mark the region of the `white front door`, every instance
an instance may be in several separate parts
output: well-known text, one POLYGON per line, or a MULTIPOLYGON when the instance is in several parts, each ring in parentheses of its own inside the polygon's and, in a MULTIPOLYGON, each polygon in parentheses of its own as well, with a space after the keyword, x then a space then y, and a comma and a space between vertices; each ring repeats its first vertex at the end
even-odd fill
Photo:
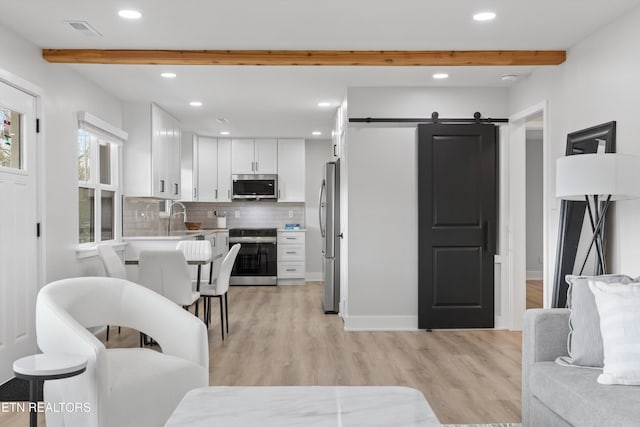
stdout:
POLYGON ((33 96, 0 82, 0 385, 13 376, 12 367, 13 361, 23 356, 33 353, 37 350, 35 332, 35 302, 38 286, 38 277, 39 265, 36 229, 37 216, 36 159, 36 100, 33 96))

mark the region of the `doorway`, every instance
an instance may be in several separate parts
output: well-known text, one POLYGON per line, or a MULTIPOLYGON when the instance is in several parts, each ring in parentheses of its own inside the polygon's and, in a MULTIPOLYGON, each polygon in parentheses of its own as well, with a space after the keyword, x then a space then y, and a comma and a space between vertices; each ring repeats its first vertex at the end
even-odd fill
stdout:
POLYGON ((526 140, 525 144, 526 168, 526 308, 543 308, 543 302, 544 263, 543 234, 543 118, 541 113, 526 118, 525 132, 526 140))
POLYGON ((545 101, 519 112, 509 118, 509 165, 508 169, 509 187, 508 207, 509 227, 508 241, 509 253, 509 329, 521 331, 524 312, 527 308, 527 271, 542 279, 536 280, 531 287, 532 305, 545 307, 549 307, 549 289, 547 254, 547 233, 548 223, 547 219, 548 179, 548 147, 547 106, 545 101), (538 161, 542 158, 541 165, 527 167, 528 157, 531 162, 537 157, 538 161), (528 184, 536 185, 539 195, 534 196, 535 190, 528 191, 528 184), (533 266, 528 268, 527 246, 531 246, 529 257, 533 266), (527 230, 528 218, 537 224, 527 230), (540 261, 540 234, 542 238, 542 261, 540 261), (532 147, 528 147, 527 137, 528 129, 532 147), (537 206, 527 206, 530 195, 532 204, 537 202, 537 206), (531 172, 529 183, 527 172, 531 172))
POLYGON ((0 385, 13 376, 12 361, 36 351, 35 322, 35 303, 39 279, 38 274, 40 265, 37 235, 37 174, 38 166, 36 156, 36 118, 37 98, 0 80, 0 127, 0 204, 2 211, 0 218, 0 326, 0 385))

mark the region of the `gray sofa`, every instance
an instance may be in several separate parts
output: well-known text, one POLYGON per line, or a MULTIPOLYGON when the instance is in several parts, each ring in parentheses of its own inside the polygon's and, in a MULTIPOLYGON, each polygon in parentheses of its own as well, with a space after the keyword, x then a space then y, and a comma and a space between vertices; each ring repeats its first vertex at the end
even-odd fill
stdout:
POLYGON ((597 383, 597 378, 601 371, 597 369, 568 367, 555 364, 556 357, 567 355, 568 322, 570 310, 566 309, 533 309, 526 312, 524 320, 522 362, 522 413, 524 426, 539 427, 573 426, 580 427, 597 427, 640 426, 640 386, 621 386, 601 385, 597 383))

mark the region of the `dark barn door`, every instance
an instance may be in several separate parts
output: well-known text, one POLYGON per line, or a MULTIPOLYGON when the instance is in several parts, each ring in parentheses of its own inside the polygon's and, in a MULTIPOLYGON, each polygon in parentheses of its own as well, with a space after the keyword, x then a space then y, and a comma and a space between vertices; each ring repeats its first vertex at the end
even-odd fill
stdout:
POLYGON ((497 127, 489 124, 427 124, 418 126, 419 258, 419 329, 452 328, 492 328, 494 324, 494 263, 497 209, 496 188, 497 127))

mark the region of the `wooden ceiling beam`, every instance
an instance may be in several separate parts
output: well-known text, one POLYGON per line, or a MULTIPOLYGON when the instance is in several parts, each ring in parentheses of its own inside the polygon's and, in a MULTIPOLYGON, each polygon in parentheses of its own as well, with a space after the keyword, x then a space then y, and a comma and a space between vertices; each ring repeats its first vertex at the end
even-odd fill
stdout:
POLYGON ((225 65, 264 66, 525 66, 558 65, 566 60, 566 51, 560 50, 525 51, 521 50, 435 51, 358 51, 336 50, 132 50, 110 49, 106 50, 96 49, 43 49, 43 58, 52 63, 147 65, 225 65))

